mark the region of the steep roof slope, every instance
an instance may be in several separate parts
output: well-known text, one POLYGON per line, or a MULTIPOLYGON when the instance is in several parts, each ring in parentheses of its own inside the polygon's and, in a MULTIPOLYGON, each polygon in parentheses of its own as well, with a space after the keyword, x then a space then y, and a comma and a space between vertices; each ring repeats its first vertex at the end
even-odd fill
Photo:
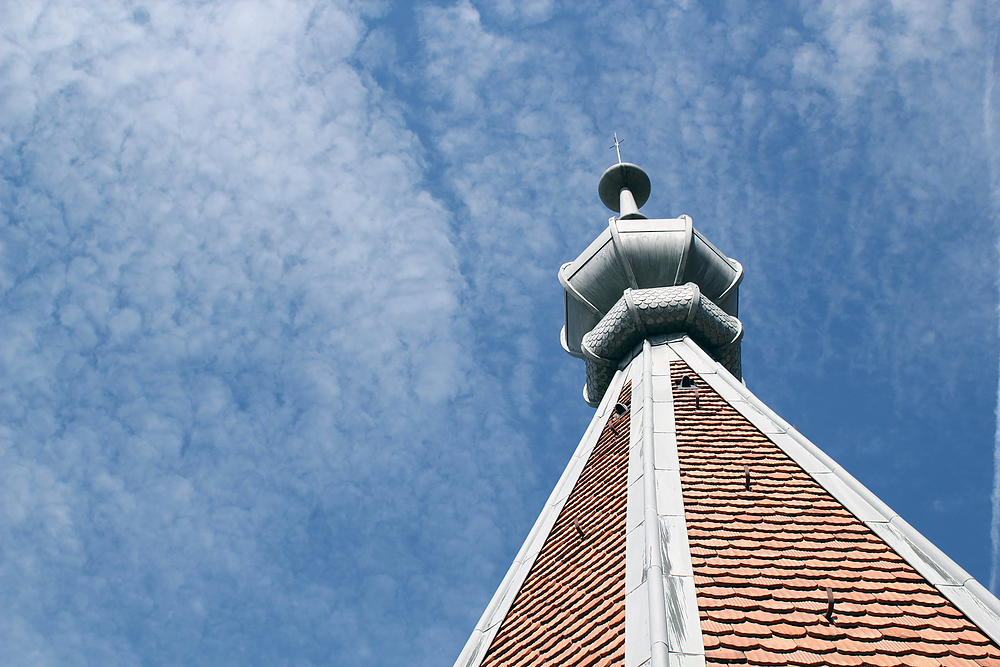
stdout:
POLYGON ((794 665, 965 666, 1000 667, 1000 648, 899 555, 681 361, 671 362, 678 451, 689 539, 708 664, 794 665))
POLYGON ((626 485, 630 423, 631 385, 625 385, 618 400, 627 408, 619 418, 613 411, 591 455, 501 625, 482 663, 484 667, 524 665, 571 665, 605 667, 624 664, 624 592, 626 485))

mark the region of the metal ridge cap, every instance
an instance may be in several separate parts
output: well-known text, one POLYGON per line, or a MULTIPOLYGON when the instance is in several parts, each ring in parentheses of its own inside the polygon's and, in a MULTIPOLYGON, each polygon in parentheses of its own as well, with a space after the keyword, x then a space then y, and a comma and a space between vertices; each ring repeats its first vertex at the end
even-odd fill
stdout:
POLYGON ((520 589, 572 489, 579 477, 611 411, 611 405, 624 385, 627 373, 617 371, 584 434, 523 543, 510 567, 477 623, 454 665, 458 667, 478 667, 484 658, 495 635, 520 589), (481 650, 485 641, 485 650, 481 650))
POLYGON ((716 302, 722 302, 735 290, 740 286, 744 278, 744 270, 742 264, 736 260, 727 257, 726 259, 732 264, 735 265, 736 274, 730 284, 716 300, 716 302))
POLYGON ((565 352, 576 358, 585 358, 585 354, 575 352, 570 349, 568 343, 567 328, 565 324, 561 327, 560 334, 560 343, 565 352))
POLYGON ((721 258, 735 271, 741 274, 742 265, 721 252, 709 239, 695 228, 692 223, 693 236, 696 236, 721 258))
POLYGON ((759 429, 761 433, 787 454, 828 492, 857 518, 870 527, 890 547, 991 638, 1000 644, 1000 600, 839 464, 772 410, 721 364, 713 359, 687 335, 665 342, 710 386, 722 395, 725 400, 759 429), (807 454, 822 463, 827 472, 809 470, 801 464, 800 459, 777 435, 787 436, 807 454), (760 420, 747 412, 746 408, 751 408, 774 425, 774 429, 761 428, 760 420), (699 364, 708 364, 708 373, 701 373, 691 362, 691 357, 685 358, 685 351, 693 354, 699 364), (725 396, 733 391, 738 394, 740 400, 725 396), (975 603, 979 609, 969 607, 969 602, 975 603), (956 589, 963 589, 968 597, 959 593, 956 589), (984 616, 984 609, 992 615, 984 616))
POLYGON ((565 274, 566 269, 572 265, 572 263, 567 263, 562 266, 557 273, 557 277, 560 283, 568 294, 572 296, 574 300, 601 317, 605 314, 578 291, 572 284, 569 279, 565 274))

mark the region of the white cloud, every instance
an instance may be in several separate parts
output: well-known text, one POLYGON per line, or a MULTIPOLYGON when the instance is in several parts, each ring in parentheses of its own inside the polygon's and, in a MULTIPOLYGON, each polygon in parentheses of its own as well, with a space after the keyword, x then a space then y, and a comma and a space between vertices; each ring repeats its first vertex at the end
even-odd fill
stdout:
MULTIPOLYGON (((983 216, 989 158, 981 130, 983 22, 975 3, 830 3, 737 7, 456 3, 444 6, 275 2, 92 4, 65 1, 0 7, 0 309, 0 457, 0 585, 7 603, 0 618, 0 656, 8 663, 246 662, 245 655, 320 663, 439 664, 454 657, 582 429, 582 368, 558 348, 562 296, 554 270, 582 250, 608 219, 594 192, 615 130, 625 138, 624 156, 646 167, 655 182, 648 215, 692 215, 700 230, 748 268, 743 293, 748 382, 793 421, 811 418, 834 450, 879 472, 876 488, 919 508, 900 478, 941 485, 965 472, 970 493, 936 511, 937 531, 973 506, 985 483, 979 415, 967 407, 994 388, 995 310, 995 218, 983 216), (959 413, 972 435, 938 448, 959 413), (909 444, 926 415, 944 415, 915 447, 909 444), (910 474, 924 461, 935 478, 910 474)), ((983 539, 955 543, 979 559, 983 539)))
MULTIPOLYGON (((497 438, 519 447, 503 417, 489 435, 454 413, 485 414, 489 383, 470 363, 469 325, 459 304, 464 284, 445 208, 423 188, 420 147, 392 102, 348 63, 364 34, 363 17, 385 9, 244 1, 200 6, 151 2, 138 6, 59 3, 6 7, 4 11, 3 216, 3 451, 3 656, 6 663, 228 662, 241 653, 267 663, 296 654, 303 663, 347 662, 380 653, 378 631, 358 637, 358 629, 382 622, 385 631, 418 634, 390 612, 415 596, 416 548, 466 568, 462 551, 447 553, 432 538, 478 518, 490 530, 504 511, 471 494, 433 495, 440 479, 464 468, 487 496, 508 495, 522 484, 491 452, 497 438), (396 554, 391 571, 377 554, 396 554)), ((428 575, 437 589, 444 571, 428 575)))

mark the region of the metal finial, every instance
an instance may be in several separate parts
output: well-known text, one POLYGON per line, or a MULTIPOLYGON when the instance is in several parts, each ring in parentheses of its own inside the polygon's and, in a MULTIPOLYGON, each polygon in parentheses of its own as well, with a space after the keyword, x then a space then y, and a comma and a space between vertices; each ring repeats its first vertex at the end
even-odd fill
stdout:
POLYGON ((615 130, 614 135, 614 144, 611 148, 616 149, 619 165, 623 163, 620 151, 620 145, 622 142, 617 138, 617 134, 615 130))

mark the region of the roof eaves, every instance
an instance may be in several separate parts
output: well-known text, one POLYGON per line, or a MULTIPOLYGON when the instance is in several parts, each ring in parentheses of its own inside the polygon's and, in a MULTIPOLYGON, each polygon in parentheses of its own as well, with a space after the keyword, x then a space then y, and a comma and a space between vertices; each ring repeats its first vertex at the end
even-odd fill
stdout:
POLYGON ((797 463, 847 509, 867 525, 993 640, 1000 643, 1000 601, 962 568, 916 530, 824 452, 776 414, 721 365, 713 359, 688 337, 681 335, 664 340, 670 349, 736 410, 797 463))
POLYGON ((625 383, 626 374, 618 371, 577 448, 504 578, 455 663, 455 667, 477 667, 481 664, 501 625, 531 569, 562 509, 581 474, 591 453, 598 441, 605 423, 613 409, 615 401, 625 383))

